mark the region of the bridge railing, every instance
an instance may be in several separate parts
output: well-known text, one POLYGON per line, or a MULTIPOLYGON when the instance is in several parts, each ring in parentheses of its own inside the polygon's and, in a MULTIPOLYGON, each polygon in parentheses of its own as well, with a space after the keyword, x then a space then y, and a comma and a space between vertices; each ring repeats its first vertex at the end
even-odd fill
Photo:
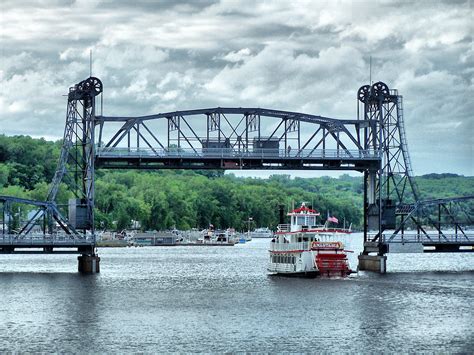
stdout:
POLYGON ((73 246, 90 245, 94 243, 93 237, 89 236, 83 238, 74 238, 70 236, 66 235, 57 235, 29 234, 25 236, 21 236, 12 234, 0 234, 0 245, 7 246, 7 245, 14 246, 29 246, 33 247, 54 246, 73 246))
MULTIPOLYGON (((439 244, 448 243, 470 243, 474 242, 474 234, 469 234, 455 233, 445 234, 432 233, 430 234, 400 234, 391 240, 390 241, 391 234, 382 234, 381 242, 390 244, 391 243, 435 243, 439 244)), ((369 237, 373 237, 370 234, 369 237)))
POLYGON ((104 158, 151 158, 155 157, 160 158, 218 158, 222 159, 229 158, 282 158, 299 159, 303 158, 324 159, 352 159, 356 160, 365 159, 378 159, 380 156, 378 151, 368 150, 352 150, 330 149, 306 149, 302 150, 294 149, 270 149, 264 148, 260 149, 246 150, 231 148, 171 148, 167 149, 159 148, 134 148, 112 147, 96 147, 96 156, 104 158))

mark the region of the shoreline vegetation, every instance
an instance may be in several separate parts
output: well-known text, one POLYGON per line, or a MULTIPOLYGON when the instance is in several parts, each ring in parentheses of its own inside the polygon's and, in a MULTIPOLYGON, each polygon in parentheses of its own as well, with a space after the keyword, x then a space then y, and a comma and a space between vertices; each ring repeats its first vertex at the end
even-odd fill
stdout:
MULTIPOLYGON (((98 170, 96 174, 96 227, 102 230, 121 230, 133 227, 143 230, 153 230, 205 228, 212 224, 217 228, 233 227, 237 230, 246 230, 251 216, 251 229, 263 226, 274 228, 278 222, 278 204, 284 204, 288 209, 304 200, 320 212, 323 220, 328 213, 352 224, 353 229, 360 229, 362 224, 363 185, 362 176, 342 175, 338 178, 325 177, 309 178, 292 178, 288 175, 273 175, 267 179, 237 177, 231 173, 225 174, 223 170, 204 171, 196 170, 155 171, 147 172, 135 170, 124 171, 98 170)), ((60 141, 55 142, 23 136, 10 136, 0 135, 0 194, 45 201, 49 186, 57 166, 61 145, 60 141)), ((430 174, 416 177, 422 199, 443 198, 474 194, 474 177, 467 177, 454 174, 430 174)), ((67 206, 68 199, 74 196, 62 185, 57 200, 58 206, 67 206)))

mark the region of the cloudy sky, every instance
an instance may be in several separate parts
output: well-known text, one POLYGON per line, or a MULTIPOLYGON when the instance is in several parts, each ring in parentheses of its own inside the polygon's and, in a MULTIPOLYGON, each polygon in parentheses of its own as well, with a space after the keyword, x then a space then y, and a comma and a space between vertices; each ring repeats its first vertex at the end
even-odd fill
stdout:
POLYGON ((247 1, 152 1, 40 0, 36 1, 0 0, 0 132, 8 135, 23 134, 50 139, 61 139, 64 127, 67 88, 89 75, 89 50, 93 51, 93 74, 104 82, 104 115, 140 115, 177 110, 220 106, 261 107, 303 112, 331 117, 356 118, 356 91, 369 81, 369 57, 373 58, 372 80, 386 82, 390 88, 397 88, 404 97, 406 130, 415 174, 450 172, 474 176, 474 94, 473 1, 247 1))

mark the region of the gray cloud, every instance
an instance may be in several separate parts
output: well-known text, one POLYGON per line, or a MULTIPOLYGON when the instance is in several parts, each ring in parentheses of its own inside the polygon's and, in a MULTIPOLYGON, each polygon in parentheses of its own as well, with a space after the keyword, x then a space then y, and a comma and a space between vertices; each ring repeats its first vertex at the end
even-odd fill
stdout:
POLYGON ((58 138, 62 135, 66 104, 64 96, 68 87, 89 75, 89 49, 94 50, 93 74, 101 78, 105 86, 104 98, 105 114, 133 115, 209 106, 257 106, 299 111, 334 117, 354 117, 356 112, 355 92, 369 80, 368 57, 373 56, 373 79, 384 81, 404 95, 407 134, 416 174, 451 171, 473 176, 474 53, 472 43, 472 3, 468 1, 451 2, 371 1, 299 1, 295 2, 213 1, 118 1, 13 1, 3 0, 0 16, 0 133, 21 134, 58 138))

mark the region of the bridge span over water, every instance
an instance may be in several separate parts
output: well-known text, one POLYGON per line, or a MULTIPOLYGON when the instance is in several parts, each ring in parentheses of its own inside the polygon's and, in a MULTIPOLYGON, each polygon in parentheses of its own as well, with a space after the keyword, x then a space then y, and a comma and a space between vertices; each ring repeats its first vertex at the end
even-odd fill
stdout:
POLYGON ((474 237, 466 232, 464 225, 472 222, 472 205, 467 205, 473 196, 432 201, 422 201, 413 175, 406 136, 403 109, 403 97, 382 82, 363 86, 357 91, 358 113, 353 119, 339 119, 303 113, 261 108, 223 107, 170 112, 144 116, 105 116, 98 112, 98 98, 102 98, 102 83, 98 78, 89 77, 69 89, 63 144, 57 169, 46 202, 41 202, 0 195, 3 214, 0 241, 0 253, 31 252, 68 252, 81 254, 80 269, 87 271, 100 260, 95 253, 95 226, 94 219, 95 169, 216 169, 354 170, 364 175, 364 253, 359 258, 361 269, 385 271, 385 254, 393 249, 389 246, 414 243, 433 247, 432 251, 472 251, 474 237), (61 183, 76 195, 65 209, 58 207, 55 201, 61 183), (14 208, 21 203, 34 212, 31 217, 23 221, 15 220, 14 208), (427 231, 426 224, 436 230, 436 237, 427 231), (415 233, 408 234, 404 231, 409 226, 415 228, 415 233), (445 228, 453 228, 454 232, 444 232, 445 228))
POLYGON ((294 112, 256 108, 217 108, 173 112, 137 117, 97 117, 100 144, 96 150, 96 166, 106 168, 175 169, 266 169, 356 170, 376 169, 380 163, 381 157, 379 151, 366 147, 360 135, 362 127, 369 128, 369 124, 360 120, 342 120, 294 112), (102 144, 102 138, 112 124, 120 125, 111 138, 102 144))

